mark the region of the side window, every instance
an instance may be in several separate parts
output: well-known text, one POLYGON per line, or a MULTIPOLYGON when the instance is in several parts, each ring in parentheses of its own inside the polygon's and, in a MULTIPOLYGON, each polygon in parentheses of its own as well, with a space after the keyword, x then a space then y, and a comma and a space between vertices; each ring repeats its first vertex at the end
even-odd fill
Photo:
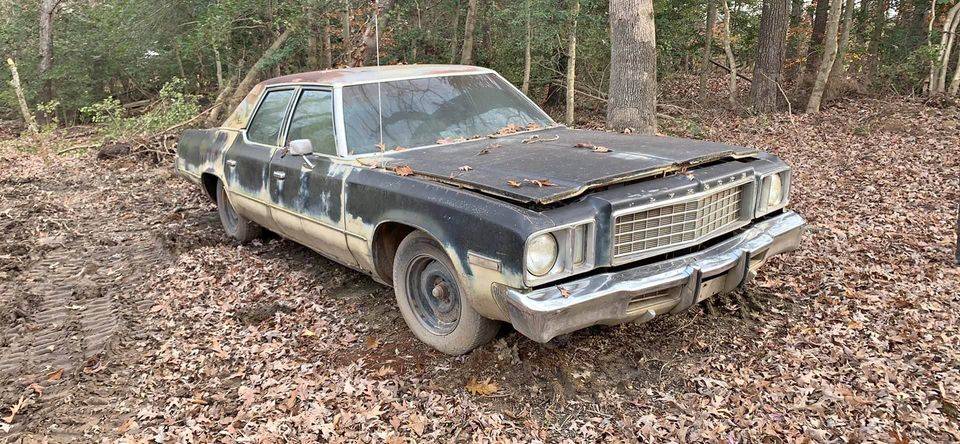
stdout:
POLYGON ((307 139, 311 141, 315 153, 337 155, 333 122, 332 93, 328 91, 312 90, 305 90, 296 106, 288 132, 287 140, 307 139))
POLYGON ((273 146, 277 145, 280 134, 283 124, 286 108, 293 94, 293 90, 282 90, 268 92, 250 123, 247 130, 247 136, 250 141, 273 146))

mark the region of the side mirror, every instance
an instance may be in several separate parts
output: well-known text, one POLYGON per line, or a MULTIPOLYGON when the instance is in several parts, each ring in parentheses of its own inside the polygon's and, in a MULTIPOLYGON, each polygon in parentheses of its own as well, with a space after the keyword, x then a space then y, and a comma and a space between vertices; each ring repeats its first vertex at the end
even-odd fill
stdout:
POLYGON ((297 139, 289 142, 288 144, 287 151, 289 154, 301 156, 307 155, 313 153, 313 149, 311 141, 308 139, 297 139))

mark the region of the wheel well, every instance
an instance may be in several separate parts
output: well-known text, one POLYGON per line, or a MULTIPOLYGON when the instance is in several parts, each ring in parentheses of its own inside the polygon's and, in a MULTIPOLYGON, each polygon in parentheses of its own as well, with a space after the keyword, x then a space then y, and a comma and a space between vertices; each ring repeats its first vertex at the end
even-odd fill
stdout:
POLYGON ((375 269, 380 278, 386 282, 392 284, 392 272, 393 264, 399 245, 406 236, 417 229, 411 226, 395 222, 386 222, 378 226, 374 234, 373 245, 373 256, 375 269))
POLYGON ((219 180, 216 176, 210 173, 205 173, 201 175, 201 184, 207 195, 213 202, 216 202, 217 198, 216 196, 217 184, 219 180))

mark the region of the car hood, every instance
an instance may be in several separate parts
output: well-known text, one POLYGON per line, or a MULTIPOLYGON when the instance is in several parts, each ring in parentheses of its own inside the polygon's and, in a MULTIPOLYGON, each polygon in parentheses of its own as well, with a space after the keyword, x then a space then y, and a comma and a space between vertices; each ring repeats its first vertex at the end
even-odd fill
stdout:
POLYGON ((590 189, 667 173, 726 158, 741 158, 755 156, 758 150, 704 141, 655 136, 644 136, 558 127, 549 129, 389 153, 384 158, 384 165, 408 174, 476 190, 524 204, 548 204, 579 195, 590 189))

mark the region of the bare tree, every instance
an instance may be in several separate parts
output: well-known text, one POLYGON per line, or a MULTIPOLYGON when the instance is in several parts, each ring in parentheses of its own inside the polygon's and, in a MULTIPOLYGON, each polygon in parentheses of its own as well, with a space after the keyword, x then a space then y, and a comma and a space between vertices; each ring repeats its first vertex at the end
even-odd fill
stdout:
POLYGON ((721 0, 724 13, 723 30, 723 41, 724 49, 728 64, 729 75, 728 94, 728 98, 731 104, 735 105, 737 101, 738 81, 738 72, 735 58, 731 44, 731 14, 727 0, 721 0))
POLYGON ((565 124, 573 126, 575 118, 575 84, 576 72, 577 18, 580 8, 579 0, 572 0, 570 15, 570 24, 568 32, 568 53, 566 79, 566 103, 565 124))
POLYGON ((946 81, 949 64, 949 60, 955 38, 956 31, 960 22, 960 1, 948 11, 948 12, 942 28, 943 33, 941 37, 939 61, 938 66, 930 68, 935 71, 931 76, 931 84, 929 88, 931 94, 938 94, 946 92, 946 81))
POLYGON ((286 28, 279 36, 277 36, 271 45, 251 67, 236 88, 229 103, 221 102, 216 104, 215 107, 224 107, 231 109, 237 105, 247 94, 254 85, 259 75, 267 66, 268 62, 271 58, 284 44, 290 36, 293 31, 293 26, 286 28))
POLYGON ((325 19, 322 24, 322 31, 321 35, 323 50, 323 69, 329 69, 333 67, 333 63, 331 39, 331 35, 330 30, 331 26, 325 19))
POLYGON ((960 48, 957 51, 957 59, 956 66, 950 86, 949 91, 949 97, 957 96, 960 91, 960 48))
POLYGON ((835 61, 838 47, 837 37, 840 19, 840 7, 843 0, 831 0, 827 27, 825 37, 824 52, 809 99, 806 110, 809 113, 816 113, 820 111, 821 103, 828 78, 835 61))
POLYGON ((831 0, 814 0, 816 4, 814 11, 812 31, 808 46, 808 51, 805 66, 805 72, 807 73, 815 71, 819 65, 822 58, 824 40, 827 23, 827 16, 831 0))
POLYGON ((459 36, 460 9, 460 0, 456 0, 455 5, 455 16, 450 40, 449 59, 449 63, 452 64, 457 60, 458 40, 459 36))
POLYGON ((53 95, 52 84, 46 76, 53 65, 53 24, 55 12, 61 0, 41 0, 40 5, 39 17, 40 39, 39 43, 40 55, 40 60, 38 73, 43 82, 41 93, 41 100, 45 102, 52 100, 53 95))
POLYGON ((474 32, 476 20, 478 0, 469 0, 464 30, 464 38, 461 53, 460 64, 469 65, 473 63, 474 32))
POLYGON ((656 59, 657 61, 653 0, 609 0, 609 20, 611 43, 611 61, 609 90, 607 106, 607 126, 612 129, 621 130, 629 128, 644 134, 655 134, 657 129, 656 108, 657 94, 656 59))
POLYGON ((379 9, 371 20, 369 20, 363 31, 360 46, 356 48, 353 61, 350 66, 357 66, 368 65, 375 62, 377 45, 376 37, 376 27, 385 28, 387 23, 387 14, 395 4, 397 0, 384 0, 379 2, 379 9))
POLYGON ((782 101, 781 82, 786 46, 787 31, 789 26, 790 0, 765 0, 763 4, 758 41, 757 53, 751 86, 751 101, 754 108, 760 112, 773 112, 778 110, 782 101))
POLYGON ((28 105, 26 101, 16 65, 12 58, 8 58, 7 63, 12 75, 11 85, 13 88, 19 104, 21 113, 25 123, 30 131, 35 134, 39 134, 39 131, 35 120, 29 109, 28 105))
POLYGON ((529 94, 529 89, 531 70, 532 59, 531 54, 532 27, 531 23, 531 0, 525 0, 526 10, 526 33, 525 40, 524 69, 521 91, 525 94, 529 94))
POLYGON ((853 19, 854 0, 846 0, 843 13, 843 29, 840 38, 835 63, 829 74, 824 94, 827 100, 835 98, 839 92, 840 84, 846 72, 846 65, 845 60, 849 45, 851 30, 853 24, 852 17, 853 19))
POLYGON ((708 5, 704 30, 704 46, 702 52, 702 58, 699 77, 699 94, 701 101, 705 99, 707 88, 708 73, 710 73, 712 65, 711 61, 714 29, 717 17, 717 13, 716 0, 708 0, 708 5))
POLYGON ((352 12, 350 2, 349 0, 343 0, 343 9, 341 12, 341 38, 343 46, 343 52, 342 56, 345 63, 349 63, 350 57, 353 51, 353 47, 351 35, 351 18, 352 12))

